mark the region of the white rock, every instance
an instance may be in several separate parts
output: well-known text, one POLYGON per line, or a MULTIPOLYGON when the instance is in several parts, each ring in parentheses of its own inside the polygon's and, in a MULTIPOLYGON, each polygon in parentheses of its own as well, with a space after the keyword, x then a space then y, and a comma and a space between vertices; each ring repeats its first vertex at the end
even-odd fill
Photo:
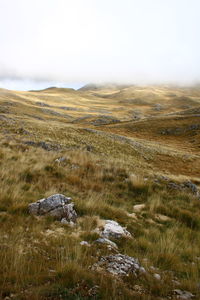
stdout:
POLYGON ((131 234, 124 228, 116 222, 111 220, 106 220, 106 225, 105 223, 104 228, 101 234, 102 237, 105 238, 109 239, 110 238, 120 238, 124 236, 125 237, 131 237, 131 234))
POLYGON ((144 209, 146 205, 144 204, 137 204, 139 205, 134 205, 133 207, 134 211, 139 212, 144 209))
POLYGON ((153 275, 155 279, 160 280, 161 280, 161 276, 158 274, 156 273, 153 275))
POLYGON ((89 246, 90 244, 86 241, 82 241, 81 240, 80 245, 85 246, 89 246))

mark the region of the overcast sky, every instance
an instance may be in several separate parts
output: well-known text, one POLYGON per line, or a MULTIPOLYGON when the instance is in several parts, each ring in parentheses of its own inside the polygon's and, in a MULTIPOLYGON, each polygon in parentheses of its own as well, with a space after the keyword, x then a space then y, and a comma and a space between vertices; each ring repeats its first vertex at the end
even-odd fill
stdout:
POLYGON ((96 82, 157 83, 167 82, 187 84, 200 82, 200 0, 0 0, 0 87, 28 89, 50 84, 65 85, 77 87, 83 83, 96 82))

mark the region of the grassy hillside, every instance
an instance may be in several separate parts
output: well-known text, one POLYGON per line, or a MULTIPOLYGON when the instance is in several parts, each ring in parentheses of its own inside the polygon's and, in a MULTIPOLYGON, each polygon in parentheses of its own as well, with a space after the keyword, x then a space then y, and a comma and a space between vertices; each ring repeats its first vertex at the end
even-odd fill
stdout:
POLYGON ((197 190, 200 184, 199 170, 200 160, 200 87, 186 88, 162 86, 146 87, 109 85, 105 86, 89 85, 79 90, 51 88, 40 91, 20 92, 0 89, 0 224, 0 298, 5 299, 90 299, 178 299, 174 289, 190 291, 198 300, 200 296, 199 282, 200 262, 199 250, 200 246, 200 202, 198 194, 187 183, 195 184, 197 190), (57 193, 72 197, 78 215, 77 224, 73 227, 49 217, 31 216, 28 212, 28 204, 57 193), (147 272, 143 275, 136 277, 131 275, 121 278, 100 270, 95 272, 92 267, 101 256, 116 254, 116 251, 138 259, 147 272), (98 236, 96 228, 101 227, 103 220, 115 220, 130 232, 133 238, 111 239, 118 245, 118 250, 94 243, 98 236), (87 241, 89 246, 80 245, 80 241, 87 241), (59 163, 58 158, 64 158, 59 163))

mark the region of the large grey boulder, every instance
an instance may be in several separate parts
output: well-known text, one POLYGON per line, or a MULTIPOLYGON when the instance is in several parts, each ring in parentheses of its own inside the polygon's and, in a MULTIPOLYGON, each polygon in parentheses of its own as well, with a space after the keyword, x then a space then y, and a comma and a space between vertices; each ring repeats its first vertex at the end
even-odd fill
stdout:
POLYGON ((127 237, 131 237, 131 234, 124 228, 116 222, 111 220, 106 220, 103 230, 101 234, 101 237, 109 239, 110 238, 116 238, 127 237))
POLYGON ((95 264, 92 267, 93 270, 100 270, 98 271, 105 270, 113 275, 122 276, 127 276, 130 274, 134 274, 132 275, 138 276, 141 274, 146 272, 144 268, 140 265, 137 259, 129 256, 120 254, 115 254, 117 255, 113 255, 101 257, 99 261, 95 264))
POLYGON ((46 215, 55 217, 55 218, 60 220, 64 218, 68 221, 76 222, 77 214, 74 208, 74 203, 71 202, 71 198, 69 197, 65 197, 64 195, 60 194, 56 194, 46 198, 42 199, 30 204, 28 208, 29 209, 29 213, 35 215, 46 215))

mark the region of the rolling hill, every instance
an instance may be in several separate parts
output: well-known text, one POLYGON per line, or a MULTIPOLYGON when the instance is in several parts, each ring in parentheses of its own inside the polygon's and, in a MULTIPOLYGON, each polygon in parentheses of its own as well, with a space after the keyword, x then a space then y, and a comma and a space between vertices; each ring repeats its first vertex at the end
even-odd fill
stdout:
POLYGON ((0 233, 0 296, 4 299, 146 299, 150 300, 175 299, 199 299, 200 295, 199 285, 200 263, 199 255, 200 203, 199 199, 200 177, 200 87, 161 86, 137 86, 109 84, 105 85, 90 84, 78 90, 52 87, 37 91, 15 91, 0 89, 0 216, 1 223, 0 233), (78 217, 75 224, 63 223, 50 216, 32 216, 27 209, 29 204, 55 194, 61 194, 72 197, 78 217), (140 275, 116 276, 99 267, 102 263, 99 259, 104 256, 103 262, 118 254, 121 259, 126 256, 139 260, 144 272, 140 275), (131 236, 119 238, 112 236, 107 244, 97 242, 106 220, 113 220, 127 229, 131 236))

